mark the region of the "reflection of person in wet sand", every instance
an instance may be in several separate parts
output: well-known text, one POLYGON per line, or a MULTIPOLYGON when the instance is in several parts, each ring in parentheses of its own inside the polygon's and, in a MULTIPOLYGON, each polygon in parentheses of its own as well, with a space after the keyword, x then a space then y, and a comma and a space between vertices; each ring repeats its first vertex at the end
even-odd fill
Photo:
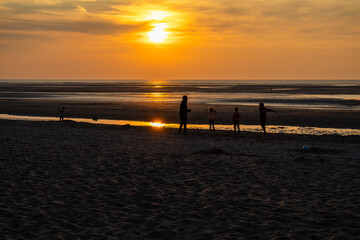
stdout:
POLYGON ((215 121, 215 116, 217 115, 216 111, 212 108, 210 108, 209 111, 209 113, 207 109, 205 110, 205 114, 206 114, 209 120, 209 125, 210 133, 212 128, 215 133, 215 129, 214 125, 215 121))
POLYGON ((238 133, 240 133, 240 120, 241 116, 239 112, 238 111, 238 107, 235 107, 235 111, 232 117, 232 121, 234 125, 234 133, 236 133, 236 128, 238 129, 238 133))
POLYGON ((179 113, 180 119, 179 135, 180 133, 181 135, 181 130, 183 126, 184 128, 184 133, 186 133, 187 117, 187 113, 192 111, 190 110, 192 109, 188 109, 187 106, 187 100, 188 100, 187 96, 183 96, 183 99, 180 105, 179 113))
POLYGON ((264 107, 264 103, 260 103, 259 106, 259 113, 261 126, 263 130, 265 135, 266 135, 266 112, 273 112, 277 113, 277 111, 270 109, 264 107))
POLYGON ((65 107, 63 107, 59 109, 59 114, 60 116, 59 121, 64 121, 65 107))

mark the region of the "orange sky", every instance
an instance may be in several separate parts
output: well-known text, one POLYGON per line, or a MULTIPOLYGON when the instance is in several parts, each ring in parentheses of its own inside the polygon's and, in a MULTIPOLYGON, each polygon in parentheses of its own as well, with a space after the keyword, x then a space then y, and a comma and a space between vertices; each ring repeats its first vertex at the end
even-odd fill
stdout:
POLYGON ((360 79, 360 0, 224 0, 156 0, 150 1, 84 0, 0 0, 0 78, 26 78, 115 79, 354 79, 360 79))

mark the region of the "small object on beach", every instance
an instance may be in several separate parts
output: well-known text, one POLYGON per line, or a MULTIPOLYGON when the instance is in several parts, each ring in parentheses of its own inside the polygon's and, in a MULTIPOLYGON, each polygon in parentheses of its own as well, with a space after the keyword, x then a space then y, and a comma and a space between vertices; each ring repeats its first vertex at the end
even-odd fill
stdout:
POLYGON ((100 117, 94 116, 92 119, 95 121, 97 121, 99 118, 100 117))
POLYGON ((310 148, 308 145, 304 145, 303 148, 303 150, 307 151, 311 149, 310 148))

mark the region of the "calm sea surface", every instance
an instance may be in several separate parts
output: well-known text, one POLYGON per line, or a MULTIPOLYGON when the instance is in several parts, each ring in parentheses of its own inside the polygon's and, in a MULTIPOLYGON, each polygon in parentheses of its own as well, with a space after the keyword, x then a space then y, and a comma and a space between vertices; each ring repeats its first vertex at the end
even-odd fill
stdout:
POLYGON ((260 102, 264 102, 269 106, 300 108, 321 108, 355 110, 360 110, 360 80, 245 80, 186 80, 156 81, 132 80, 0 80, 0 86, 14 86, 10 88, 6 88, 0 91, 0 99, 35 99, 73 101, 106 102, 161 102, 178 103, 183 95, 188 95, 189 102, 216 105, 256 105, 260 102), (16 85, 22 85, 26 87, 16 88, 16 85))

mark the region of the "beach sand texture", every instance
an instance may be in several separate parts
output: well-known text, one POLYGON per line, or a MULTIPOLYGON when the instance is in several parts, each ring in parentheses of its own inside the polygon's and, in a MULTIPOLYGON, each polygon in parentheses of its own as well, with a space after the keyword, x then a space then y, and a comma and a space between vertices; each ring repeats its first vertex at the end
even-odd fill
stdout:
POLYGON ((178 135, 176 129, 162 129, 122 126, 98 126, 69 122, 33 122, 1 120, 0 189, 0 239, 250 239, 355 239, 360 237, 360 181, 359 177, 360 163, 360 137, 278 135, 270 135, 265 138, 260 134, 250 133, 234 136, 229 131, 211 135, 205 131, 192 131, 187 135, 178 135), (310 151, 301 150, 305 144, 310 146, 310 151))

